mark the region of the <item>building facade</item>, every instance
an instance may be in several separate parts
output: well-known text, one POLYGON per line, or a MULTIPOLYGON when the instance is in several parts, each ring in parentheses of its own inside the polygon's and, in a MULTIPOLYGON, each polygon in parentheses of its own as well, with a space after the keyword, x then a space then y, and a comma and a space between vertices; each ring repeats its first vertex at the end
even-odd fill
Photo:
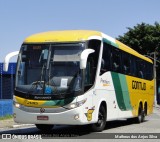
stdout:
POLYGON ((4 72, 3 69, 3 63, 0 63, 0 117, 7 115, 9 115, 13 113, 12 107, 13 101, 12 102, 13 96, 13 94, 15 79, 16 63, 10 63, 9 66, 8 72, 4 72))

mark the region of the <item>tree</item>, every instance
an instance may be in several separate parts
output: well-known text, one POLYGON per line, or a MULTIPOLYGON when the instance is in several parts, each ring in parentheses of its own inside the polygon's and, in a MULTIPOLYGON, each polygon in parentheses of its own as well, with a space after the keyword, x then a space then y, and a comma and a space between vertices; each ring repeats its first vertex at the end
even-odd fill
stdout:
POLYGON ((148 53, 154 52, 157 47, 159 48, 157 50, 159 53, 160 49, 160 24, 157 22, 156 21, 154 25, 145 24, 145 23, 138 24, 132 28, 126 28, 129 30, 122 36, 120 36, 116 39, 118 40, 132 48, 142 54, 146 54, 145 55, 148 53))

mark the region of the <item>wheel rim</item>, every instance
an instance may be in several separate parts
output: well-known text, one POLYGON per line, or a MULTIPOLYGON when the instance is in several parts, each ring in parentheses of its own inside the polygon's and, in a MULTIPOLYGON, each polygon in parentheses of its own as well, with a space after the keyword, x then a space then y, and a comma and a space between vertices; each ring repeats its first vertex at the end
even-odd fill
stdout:
POLYGON ((104 114, 100 111, 98 115, 98 119, 97 126, 100 127, 103 125, 104 121, 104 114))

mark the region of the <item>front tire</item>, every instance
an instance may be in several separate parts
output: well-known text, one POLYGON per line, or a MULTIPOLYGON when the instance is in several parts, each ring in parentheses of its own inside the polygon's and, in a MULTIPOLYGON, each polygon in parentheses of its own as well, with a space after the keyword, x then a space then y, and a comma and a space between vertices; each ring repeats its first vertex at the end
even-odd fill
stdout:
POLYGON ((54 125, 44 124, 35 124, 38 129, 42 131, 49 131, 53 129, 54 125))
POLYGON ((103 129, 104 131, 104 129, 106 125, 106 108, 105 110, 104 106, 101 106, 99 110, 98 116, 98 120, 97 123, 91 125, 91 127, 92 131, 97 132, 101 132, 103 129))

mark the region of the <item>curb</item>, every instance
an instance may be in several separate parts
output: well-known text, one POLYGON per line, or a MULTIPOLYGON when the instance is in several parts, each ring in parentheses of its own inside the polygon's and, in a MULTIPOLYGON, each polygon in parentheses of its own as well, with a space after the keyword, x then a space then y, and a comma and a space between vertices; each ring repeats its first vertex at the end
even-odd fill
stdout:
POLYGON ((36 126, 33 124, 14 124, 12 128, 16 128, 25 127, 32 126, 36 126))

